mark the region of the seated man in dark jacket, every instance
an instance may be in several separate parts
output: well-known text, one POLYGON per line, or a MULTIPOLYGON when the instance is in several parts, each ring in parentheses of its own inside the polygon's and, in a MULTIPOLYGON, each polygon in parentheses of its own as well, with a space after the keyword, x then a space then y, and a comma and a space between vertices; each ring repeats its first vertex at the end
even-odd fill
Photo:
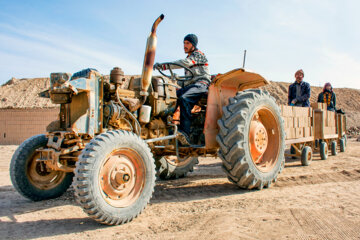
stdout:
POLYGON ((310 84, 306 82, 303 81, 304 74, 303 70, 299 69, 295 74, 296 81, 292 84, 289 86, 288 99, 288 105, 295 106, 306 107, 310 107, 310 101, 309 103, 310 93, 310 84))
POLYGON ((333 91, 332 87, 330 83, 327 83, 324 85, 323 92, 320 93, 318 97, 318 101, 316 102, 325 103, 327 104, 327 110, 332 111, 336 111, 336 96, 334 92, 333 91))

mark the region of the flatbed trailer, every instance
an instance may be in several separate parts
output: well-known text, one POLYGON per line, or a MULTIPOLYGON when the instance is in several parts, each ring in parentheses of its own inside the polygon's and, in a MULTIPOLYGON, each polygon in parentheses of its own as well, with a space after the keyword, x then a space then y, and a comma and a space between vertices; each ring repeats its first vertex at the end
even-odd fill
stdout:
POLYGON ((282 115, 284 122, 286 136, 285 140, 285 144, 290 147, 290 154, 284 154, 287 156, 294 158, 300 157, 302 165, 305 166, 309 165, 315 152, 319 152, 322 160, 327 159, 330 150, 333 156, 337 154, 337 146, 340 146, 340 152, 344 152, 346 145, 346 116, 342 114, 338 114, 331 111, 327 111, 326 104, 320 103, 314 103, 309 107, 281 106, 282 115))

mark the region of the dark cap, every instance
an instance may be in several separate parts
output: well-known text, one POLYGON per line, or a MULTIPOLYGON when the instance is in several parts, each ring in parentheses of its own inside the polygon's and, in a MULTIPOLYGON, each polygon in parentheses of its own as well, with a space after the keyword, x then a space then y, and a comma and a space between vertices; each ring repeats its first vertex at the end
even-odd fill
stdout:
POLYGON ((196 35, 194 34, 189 34, 185 36, 184 41, 186 40, 188 41, 196 48, 198 43, 198 39, 196 35))

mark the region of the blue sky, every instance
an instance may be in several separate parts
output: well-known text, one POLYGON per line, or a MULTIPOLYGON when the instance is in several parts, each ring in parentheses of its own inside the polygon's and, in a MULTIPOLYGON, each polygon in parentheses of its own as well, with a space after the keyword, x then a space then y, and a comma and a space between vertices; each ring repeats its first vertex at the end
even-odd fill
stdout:
POLYGON ((359 75, 360 65, 360 1, 290 0, 247 0, 237 1, 233 0, 211 1, 89 1, 14 1, 0 0, 0 85, 12 77, 20 78, 29 77, 47 77, 52 72, 75 72, 84 68, 91 67, 98 69, 101 73, 106 74, 115 66, 119 66, 128 74, 139 74, 141 70, 146 40, 153 22, 161 13, 165 13, 165 18, 158 28, 158 46, 156 56, 156 62, 176 60, 185 57, 182 45, 183 37, 188 33, 196 33, 199 39, 199 47, 208 57, 212 74, 222 73, 242 66, 243 50, 247 50, 246 67, 262 75, 269 80, 291 82, 295 71, 301 67, 305 73, 305 80, 316 86, 322 85, 328 81, 332 82, 334 87, 345 87, 360 88, 360 79, 359 75))

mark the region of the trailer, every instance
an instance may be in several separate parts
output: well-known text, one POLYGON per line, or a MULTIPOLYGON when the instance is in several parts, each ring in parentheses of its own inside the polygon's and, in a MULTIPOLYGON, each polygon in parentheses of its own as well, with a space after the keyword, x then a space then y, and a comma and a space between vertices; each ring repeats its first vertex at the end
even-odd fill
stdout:
POLYGON ((340 148, 340 152, 344 152, 346 145, 346 116, 342 114, 338 114, 332 111, 328 111, 325 103, 315 103, 311 104, 314 114, 314 122, 316 147, 319 151, 322 160, 326 160, 328 156, 330 151, 332 155, 337 155, 337 151, 338 145, 340 148))
POLYGON ((294 158, 300 157, 302 166, 308 166, 312 160, 313 154, 313 150, 315 147, 315 134, 313 112, 312 108, 295 107, 291 106, 281 105, 282 117, 283 117, 286 137, 285 140, 285 144, 291 146, 290 150, 290 154, 285 154, 285 156, 290 156, 294 158))
POLYGON ((332 155, 337 155, 337 146, 339 146, 341 152, 345 152, 346 142, 346 116, 342 114, 338 114, 327 110, 325 103, 314 103, 309 107, 300 107, 281 105, 282 117, 284 121, 285 132, 286 136, 285 140, 285 144, 290 147, 290 154, 285 154, 285 156, 296 158, 300 157, 302 166, 308 166, 311 162, 314 153, 320 153, 321 159, 326 161, 330 150, 332 155))

